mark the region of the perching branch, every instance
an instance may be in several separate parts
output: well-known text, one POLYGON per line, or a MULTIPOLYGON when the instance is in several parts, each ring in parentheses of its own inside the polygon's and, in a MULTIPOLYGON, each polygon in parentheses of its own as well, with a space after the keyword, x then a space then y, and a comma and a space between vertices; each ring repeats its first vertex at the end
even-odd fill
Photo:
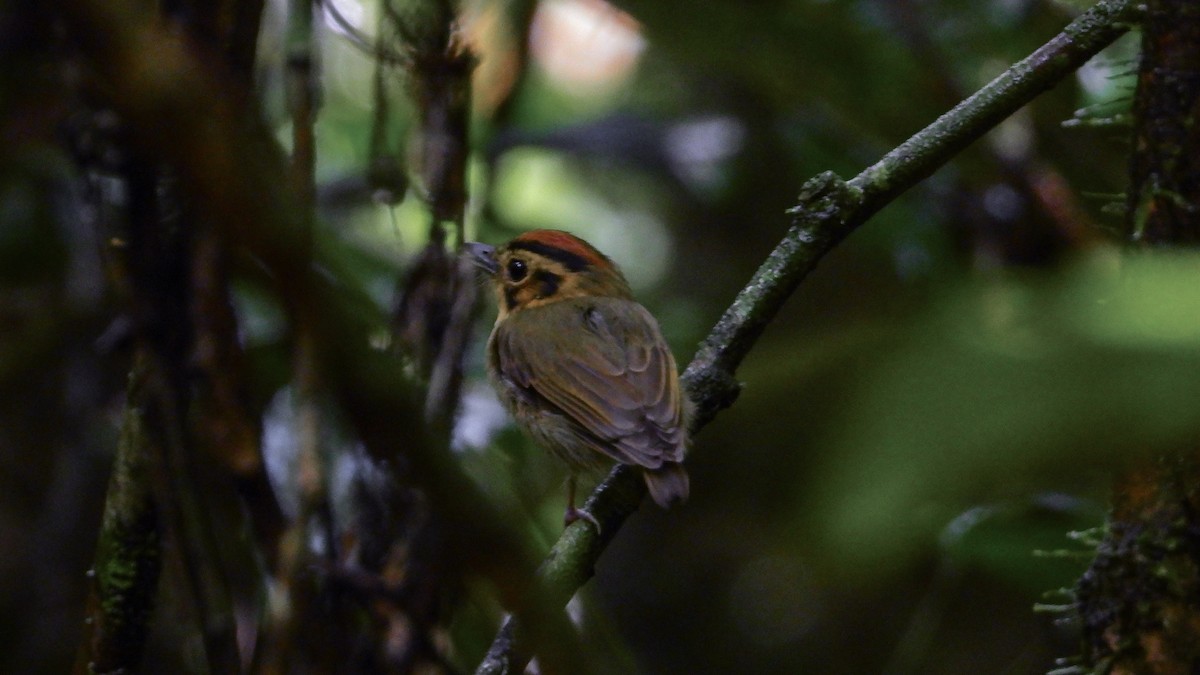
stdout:
MULTIPOLYGON (((887 204, 928 176, 1002 120, 1045 91, 1124 33, 1139 14, 1131 0, 1102 0, 1030 55, 848 182, 827 171, 804 184, 788 232, 716 324, 683 374, 684 385, 697 408, 689 430, 694 434, 736 399, 741 387, 734 377, 738 366, 793 291, 825 254, 887 204)), ((601 522, 601 534, 585 523, 566 528, 539 569, 534 589, 544 601, 563 605, 592 575, 596 561, 627 517, 637 509, 646 491, 636 472, 622 465, 615 468, 588 499, 585 508, 601 522)), ((503 626, 476 674, 521 673, 530 655, 522 629, 511 617, 503 626)))

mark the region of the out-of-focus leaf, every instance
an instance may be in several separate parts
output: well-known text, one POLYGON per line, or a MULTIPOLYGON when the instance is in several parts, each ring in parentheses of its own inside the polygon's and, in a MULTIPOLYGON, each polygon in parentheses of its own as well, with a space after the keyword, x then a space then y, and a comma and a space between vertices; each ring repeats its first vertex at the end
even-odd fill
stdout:
POLYGON ((837 556, 862 565, 905 560, 966 500, 1010 495, 1024 486, 1080 483, 1099 467, 1112 467, 1143 451, 1189 443, 1200 429, 1200 257, 1149 253, 1121 256, 1105 250, 1069 267, 1062 274, 969 281, 903 328, 898 347, 852 377, 844 405, 825 430, 827 463, 817 500, 830 545, 837 556))

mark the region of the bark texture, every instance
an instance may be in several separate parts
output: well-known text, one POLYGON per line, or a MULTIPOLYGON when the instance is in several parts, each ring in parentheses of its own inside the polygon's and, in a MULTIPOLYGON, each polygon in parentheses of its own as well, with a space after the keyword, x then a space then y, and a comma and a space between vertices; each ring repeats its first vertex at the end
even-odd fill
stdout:
MULTIPOLYGON (((1077 602, 1083 624, 1083 662, 1092 672, 1178 674, 1200 672, 1200 461, 1193 447, 1142 464, 1119 478, 1106 534, 1089 569, 1077 584, 1077 602)), ((1127 215, 1128 232, 1132 240, 1155 245, 1194 245, 1200 242, 1200 83, 1200 4, 1190 0, 1153 0, 1147 4, 1143 28, 1142 53, 1134 106, 1135 134, 1127 215)))

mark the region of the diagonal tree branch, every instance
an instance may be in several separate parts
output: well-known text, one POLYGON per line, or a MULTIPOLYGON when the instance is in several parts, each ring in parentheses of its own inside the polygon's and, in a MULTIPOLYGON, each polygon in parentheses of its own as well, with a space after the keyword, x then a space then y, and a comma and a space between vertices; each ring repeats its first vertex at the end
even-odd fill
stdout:
MULTIPOLYGON (((741 387, 735 378, 736 369, 793 291, 823 257, 853 231, 890 202, 928 176, 1001 121, 1069 74, 1125 32, 1140 12, 1131 0, 1101 0, 1047 43, 848 182, 827 171, 803 185, 790 229, 709 333, 683 375, 684 384, 697 408, 689 429, 694 434, 736 399, 741 387)), ((566 528, 540 568, 533 588, 543 603, 562 605, 593 575, 594 565, 625 519, 637 509, 646 490, 634 470, 618 465, 588 499, 585 508, 601 522, 601 533, 585 523, 566 528)), ((528 639, 514 618, 507 618, 476 674, 521 673, 530 657, 528 639)))

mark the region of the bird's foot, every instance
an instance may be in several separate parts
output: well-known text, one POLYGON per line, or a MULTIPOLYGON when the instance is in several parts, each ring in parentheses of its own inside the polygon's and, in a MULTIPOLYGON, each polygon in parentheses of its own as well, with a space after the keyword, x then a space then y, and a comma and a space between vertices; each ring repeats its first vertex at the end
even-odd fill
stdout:
POLYGON ((571 506, 566 509, 564 516, 564 528, 578 520, 585 520, 591 523, 595 528, 598 534, 602 531, 599 521, 589 512, 583 509, 571 506))

